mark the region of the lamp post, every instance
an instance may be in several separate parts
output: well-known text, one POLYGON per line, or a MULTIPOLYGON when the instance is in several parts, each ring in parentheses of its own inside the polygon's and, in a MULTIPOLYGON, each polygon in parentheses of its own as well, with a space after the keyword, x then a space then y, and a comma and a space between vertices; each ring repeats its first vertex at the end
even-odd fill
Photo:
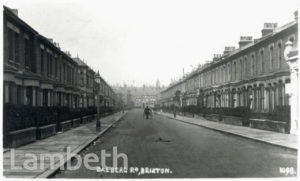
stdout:
POLYGON ((253 96, 250 92, 249 98, 247 104, 247 108, 245 118, 244 126, 249 126, 250 124, 250 118, 251 112, 253 101, 253 96))
POLYGON ((293 42, 289 41, 285 44, 286 47, 284 51, 284 57, 286 61, 289 66, 291 74, 291 80, 289 84, 286 84, 286 92, 290 97, 291 102, 290 103, 291 107, 290 126, 290 134, 298 134, 299 115, 298 111, 299 107, 299 77, 298 68, 299 70, 298 52, 297 45, 293 47, 293 42))
POLYGON ((97 103, 97 113, 96 126, 96 130, 99 131, 100 131, 101 127, 100 116, 100 94, 99 96, 100 90, 100 78, 99 71, 96 77, 97 89, 95 90, 97 90, 95 98, 97 103))

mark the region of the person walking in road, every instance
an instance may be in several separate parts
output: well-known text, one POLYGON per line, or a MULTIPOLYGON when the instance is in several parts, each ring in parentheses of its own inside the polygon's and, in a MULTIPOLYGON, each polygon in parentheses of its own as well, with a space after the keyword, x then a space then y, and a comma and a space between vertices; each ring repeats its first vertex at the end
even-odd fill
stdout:
POLYGON ((144 115, 146 115, 146 119, 148 119, 149 118, 150 110, 148 106, 146 106, 146 108, 144 110, 144 115))

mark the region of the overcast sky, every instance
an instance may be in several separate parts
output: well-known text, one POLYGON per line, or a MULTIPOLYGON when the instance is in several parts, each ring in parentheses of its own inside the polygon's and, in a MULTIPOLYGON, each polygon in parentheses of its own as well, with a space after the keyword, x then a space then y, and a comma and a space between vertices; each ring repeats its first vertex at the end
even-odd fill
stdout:
POLYGON ((83 0, 23 0, 4 0, 4 5, 19 10, 19 17, 30 25, 41 34, 58 42, 64 51, 70 51, 73 56, 78 56, 83 59, 95 70, 99 70, 101 75, 111 84, 133 84, 139 86, 143 84, 154 84, 158 78, 165 85, 170 83, 171 78, 177 78, 182 75, 182 68, 187 72, 198 65, 212 59, 213 54, 222 53, 225 46, 238 46, 239 36, 248 35, 258 39, 261 35, 261 30, 264 22, 276 22, 281 26, 295 19, 293 13, 298 8, 297 0, 201 0, 196 1, 188 0, 107 0, 103 1, 83 0))

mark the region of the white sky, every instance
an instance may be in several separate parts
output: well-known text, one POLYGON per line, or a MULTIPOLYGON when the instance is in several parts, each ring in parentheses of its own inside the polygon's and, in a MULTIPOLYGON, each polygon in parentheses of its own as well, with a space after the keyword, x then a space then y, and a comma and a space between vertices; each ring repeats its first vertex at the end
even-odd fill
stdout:
POLYGON ((261 30, 264 22, 277 22, 280 26, 294 20, 293 12, 298 8, 297 0, 197 0, 113 0, 99 1, 87 0, 23 0, 3 0, 5 6, 19 10, 19 17, 30 25, 41 34, 58 42, 64 51, 70 51, 72 55, 82 58, 95 70, 99 70, 101 75, 111 84, 133 84, 139 86, 143 84, 154 84, 158 78, 165 85, 170 83, 171 78, 177 78, 182 75, 182 68, 187 72, 191 70, 191 65, 196 66, 206 60, 212 60, 213 54, 222 53, 225 46, 238 46, 239 36, 248 35, 258 39, 261 35, 261 30))

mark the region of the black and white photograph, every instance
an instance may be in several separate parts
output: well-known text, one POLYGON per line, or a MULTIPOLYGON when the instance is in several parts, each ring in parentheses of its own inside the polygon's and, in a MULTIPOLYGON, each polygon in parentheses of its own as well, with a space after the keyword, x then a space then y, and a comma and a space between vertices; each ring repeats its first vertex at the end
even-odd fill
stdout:
POLYGON ((298 14, 299 2, 295 0, 2 0, 2 30, 1 77, 0 110, 2 138, 0 165, 1 180, 18 179, 179 179, 220 180, 228 179, 249 180, 299 180, 298 168, 299 104, 300 85, 298 51, 298 14))

